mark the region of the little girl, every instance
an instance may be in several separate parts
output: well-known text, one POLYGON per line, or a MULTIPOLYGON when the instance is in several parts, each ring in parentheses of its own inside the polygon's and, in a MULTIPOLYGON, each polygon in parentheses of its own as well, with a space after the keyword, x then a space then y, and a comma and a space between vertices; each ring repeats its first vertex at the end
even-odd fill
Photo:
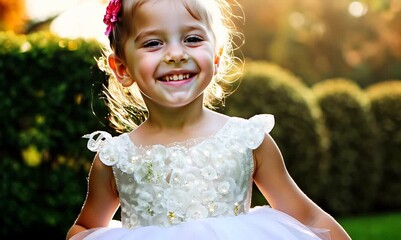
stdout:
POLYGON ((89 134, 88 148, 96 153, 89 175, 87 196, 80 213, 67 235, 66 239, 144 239, 148 240, 163 239, 213 240, 270 239, 350 239, 342 227, 330 216, 309 199, 297 186, 288 174, 279 149, 269 134, 274 124, 274 117, 268 114, 256 115, 249 119, 226 116, 211 110, 214 102, 224 100, 228 78, 236 65, 233 59, 233 36, 236 32, 232 20, 231 6, 224 0, 110 0, 104 20, 112 51, 107 58, 107 65, 112 70, 106 92, 107 102, 110 109, 110 122, 121 135, 115 136, 99 131, 89 134), (270 205, 250 208, 253 180, 259 188, 270 205), (116 227, 113 217, 120 206, 121 220, 116 227))

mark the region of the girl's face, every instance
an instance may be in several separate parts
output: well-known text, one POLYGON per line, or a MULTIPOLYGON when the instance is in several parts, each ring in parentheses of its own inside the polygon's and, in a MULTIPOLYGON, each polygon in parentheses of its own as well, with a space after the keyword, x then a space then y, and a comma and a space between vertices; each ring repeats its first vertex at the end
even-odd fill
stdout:
POLYGON ((126 69, 132 80, 136 82, 144 98, 145 102, 166 107, 181 107, 202 96, 203 92, 214 76, 218 60, 216 53, 214 37, 206 22, 194 18, 186 7, 185 0, 148 0, 139 5, 135 11, 131 25, 130 34, 125 44, 124 53, 126 57, 126 69))

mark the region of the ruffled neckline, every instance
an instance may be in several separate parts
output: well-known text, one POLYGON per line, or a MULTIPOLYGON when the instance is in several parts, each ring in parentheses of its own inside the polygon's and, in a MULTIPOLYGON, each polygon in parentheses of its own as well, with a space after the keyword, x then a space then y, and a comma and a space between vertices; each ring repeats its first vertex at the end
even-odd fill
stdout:
MULTIPOLYGON (((237 117, 229 117, 224 125, 219 130, 207 137, 192 138, 187 140, 174 142, 166 145, 159 144, 142 146, 136 146, 129 137, 129 133, 124 133, 118 136, 114 137, 108 132, 101 131, 97 131, 84 135, 83 138, 88 138, 87 147, 90 151, 97 152, 97 151, 110 152, 108 151, 114 152, 113 147, 117 149, 130 148, 130 149, 147 151, 156 148, 170 149, 171 150, 177 148, 183 148, 190 149, 213 140, 220 140, 225 141, 225 139, 234 138, 241 141, 247 146, 254 149, 263 141, 264 133, 269 133, 273 128, 275 123, 273 114, 260 114, 254 116, 249 119, 245 119, 237 117), (236 124, 240 124, 239 128, 237 128, 236 124), (234 128, 235 133, 231 132, 234 128), (230 136, 230 134, 234 134, 234 136, 230 136)), ((114 160, 108 164, 114 164, 116 160, 115 158, 114 160)))
POLYGON ((130 137, 128 132, 126 133, 121 134, 121 137, 126 141, 129 146, 134 148, 135 149, 147 151, 155 147, 159 147, 161 146, 167 149, 175 148, 178 147, 182 147, 191 148, 196 146, 209 139, 216 138, 223 134, 232 124, 235 120, 236 119, 240 119, 236 117, 229 117, 220 129, 208 136, 202 137, 190 138, 186 140, 179 141, 175 141, 168 144, 162 144, 138 145, 133 142, 130 137))

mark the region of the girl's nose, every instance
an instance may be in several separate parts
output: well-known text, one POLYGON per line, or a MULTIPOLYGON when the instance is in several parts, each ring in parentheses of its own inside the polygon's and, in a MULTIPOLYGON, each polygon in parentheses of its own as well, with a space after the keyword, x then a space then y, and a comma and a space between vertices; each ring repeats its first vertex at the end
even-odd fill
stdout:
POLYGON ((182 46, 174 45, 169 47, 165 55, 164 60, 167 63, 175 63, 186 62, 188 59, 188 55, 185 51, 182 46))

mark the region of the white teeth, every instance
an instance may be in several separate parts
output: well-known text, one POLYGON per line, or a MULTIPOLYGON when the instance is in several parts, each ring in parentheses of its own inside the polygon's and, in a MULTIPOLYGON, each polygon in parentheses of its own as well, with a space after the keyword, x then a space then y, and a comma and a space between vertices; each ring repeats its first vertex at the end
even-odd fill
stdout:
POLYGON ((178 74, 180 75, 175 75, 165 76, 164 79, 166 81, 177 81, 187 79, 189 78, 189 74, 178 74))

